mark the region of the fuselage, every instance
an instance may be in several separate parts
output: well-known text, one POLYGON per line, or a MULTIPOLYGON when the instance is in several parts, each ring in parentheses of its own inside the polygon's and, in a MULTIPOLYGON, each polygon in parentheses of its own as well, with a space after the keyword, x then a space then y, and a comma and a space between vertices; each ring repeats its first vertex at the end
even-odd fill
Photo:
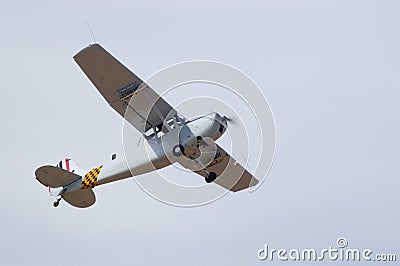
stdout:
POLYGON ((185 122, 175 120, 168 125, 168 130, 161 131, 154 128, 152 132, 146 132, 143 136, 143 141, 140 141, 138 145, 131 147, 125 147, 125 155, 119 155, 113 156, 111 160, 96 168, 86 173, 79 172, 83 179, 75 182, 67 186, 64 193, 71 192, 80 189, 84 189, 112 182, 134 176, 140 175, 160 169, 176 162, 180 162, 183 158, 190 163, 197 164, 196 157, 198 158, 200 153, 200 144, 201 140, 210 140, 215 141, 222 136, 227 127, 226 119, 217 113, 211 113, 211 114, 192 119, 185 122))

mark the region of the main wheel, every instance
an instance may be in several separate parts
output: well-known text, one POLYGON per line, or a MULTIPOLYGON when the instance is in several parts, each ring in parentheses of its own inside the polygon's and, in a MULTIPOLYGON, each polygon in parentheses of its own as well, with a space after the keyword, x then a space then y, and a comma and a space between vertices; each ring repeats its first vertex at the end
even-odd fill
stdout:
POLYGON ((59 205, 59 200, 57 200, 53 202, 53 206, 56 207, 60 206, 59 205))
POLYGON ((172 154, 173 152, 174 156, 178 157, 182 155, 182 148, 180 146, 182 145, 175 145, 173 149, 172 150, 172 154))
POLYGON ((216 173, 214 172, 210 172, 206 178, 205 179, 206 182, 209 183, 213 182, 217 177, 216 173))
POLYGON ((186 155, 185 150, 183 146, 184 145, 179 144, 179 148, 181 152, 185 157, 186 155))

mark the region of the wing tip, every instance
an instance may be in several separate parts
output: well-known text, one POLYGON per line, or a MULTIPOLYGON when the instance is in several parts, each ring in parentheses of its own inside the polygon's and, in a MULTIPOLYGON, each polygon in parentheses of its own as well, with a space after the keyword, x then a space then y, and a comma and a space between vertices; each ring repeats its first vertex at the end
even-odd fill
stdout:
POLYGON ((249 188, 255 186, 259 183, 259 180, 256 178, 252 177, 252 178, 249 183, 249 188))
POLYGON ((235 193, 240 191, 248 189, 248 188, 256 186, 259 182, 258 178, 252 177, 247 186, 241 186, 239 183, 240 181, 233 186, 230 190, 235 193))
POLYGON ((85 53, 88 49, 95 47, 97 47, 102 48, 100 44, 96 43, 92 43, 82 49, 73 56, 74 61, 75 60, 85 53))

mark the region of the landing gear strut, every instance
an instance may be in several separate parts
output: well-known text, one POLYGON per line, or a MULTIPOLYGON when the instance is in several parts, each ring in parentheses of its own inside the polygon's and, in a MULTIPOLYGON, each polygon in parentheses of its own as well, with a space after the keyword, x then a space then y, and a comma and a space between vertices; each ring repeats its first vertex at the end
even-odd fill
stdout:
POLYGON ((56 207, 58 207, 60 200, 61 202, 61 197, 59 198, 53 202, 53 206, 56 207))
POLYGON ((206 178, 205 176, 205 181, 208 183, 210 183, 214 181, 217 177, 216 173, 214 172, 209 172, 207 176, 206 178))

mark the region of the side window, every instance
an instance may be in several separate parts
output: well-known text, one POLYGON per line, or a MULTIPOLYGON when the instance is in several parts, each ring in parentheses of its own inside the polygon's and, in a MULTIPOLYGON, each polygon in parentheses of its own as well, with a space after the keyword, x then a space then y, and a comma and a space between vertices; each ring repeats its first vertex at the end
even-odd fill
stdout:
POLYGON ((152 138, 155 134, 154 130, 155 129, 151 128, 148 130, 143 134, 146 139, 148 140, 152 138))

